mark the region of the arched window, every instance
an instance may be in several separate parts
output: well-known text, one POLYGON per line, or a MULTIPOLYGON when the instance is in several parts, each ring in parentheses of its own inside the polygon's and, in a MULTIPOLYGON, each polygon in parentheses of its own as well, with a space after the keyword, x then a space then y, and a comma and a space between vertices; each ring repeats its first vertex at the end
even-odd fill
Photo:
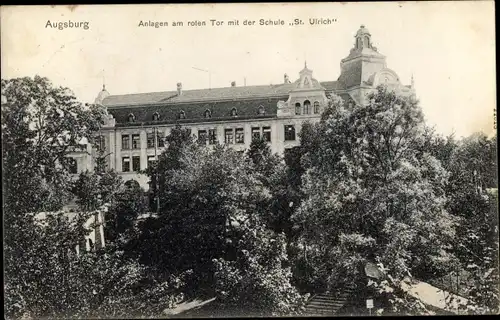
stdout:
POLYGON ((232 108, 231 111, 230 115, 234 117, 237 116, 237 109, 236 108, 232 108))
POLYGON ((295 113, 296 115, 300 115, 301 113, 301 105, 298 101, 295 105, 295 113))
POLYGON ((153 115, 153 121, 158 121, 160 118, 160 116, 158 112, 155 112, 153 115))
POLYGON ((305 100, 304 103, 304 114, 310 114, 310 105, 311 105, 309 100, 305 100))
POLYGON ((356 44, 357 49, 361 48, 362 42, 361 38, 357 38, 357 46, 356 44))
POLYGON ((88 239, 89 247, 91 252, 94 248, 94 245, 92 240, 90 239, 88 239))
POLYGON ((204 116, 206 119, 211 118, 211 112, 208 108, 204 113, 204 116))
POLYGON ((319 113, 320 105, 318 101, 315 101, 313 107, 314 105, 314 114, 318 114, 319 113))
POLYGON ((184 111, 180 111, 179 114, 179 119, 185 119, 186 117, 185 112, 184 111))
POLYGON ((128 122, 135 122, 135 118, 134 114, 130 113, 128 116, 128 122))
POLYGON ((265 114, 265 111, 264 106, 260 105, 262 106, 259 106, 258 110, 258 114, 261 115, 265 114))

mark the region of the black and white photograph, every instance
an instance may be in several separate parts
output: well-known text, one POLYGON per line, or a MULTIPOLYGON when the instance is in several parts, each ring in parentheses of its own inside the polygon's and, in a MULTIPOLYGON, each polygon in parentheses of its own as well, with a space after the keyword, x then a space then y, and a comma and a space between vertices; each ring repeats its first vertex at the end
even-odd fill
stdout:
POLYGON ((500 314, 499 289, 498 188, 495 39, 495 12, 494 1, 475 1, 141 4, 0 6, 4 319, 97 319, 172 318, 391 316, 500 314))

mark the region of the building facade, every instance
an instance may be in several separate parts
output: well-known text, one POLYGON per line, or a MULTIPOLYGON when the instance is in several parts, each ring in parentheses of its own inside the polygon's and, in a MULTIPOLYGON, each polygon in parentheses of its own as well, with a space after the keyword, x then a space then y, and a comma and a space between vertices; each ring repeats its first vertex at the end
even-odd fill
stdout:
MULTIPOLYGON (((100 133, 99 147, 109 154, 108 167, 120 173, 125 180, 134 179, 144 188, 148 189, 148 177, 137 172, 147 168, 165 148, 163 140, 177 124, 189 129, 201 142, 209 146, 219 143, 225 144, 239 151, 247 150, 253 137, 262 137, 269 141, 272 152, 282 154, 287 150, 300 144, 298 133, 305 121, 313 122, 319 121, 321 113, 328 104, 328 98, 333 94, 339 95, 346 103, 366 104, 366 95, 374 90, 380 84, 384 84, 403 94, 414 94, 413 79, 411 85, 404 86, 395 72, 387 67, 386 58, 373 45, 370 32, 362 25, 355 35, 354 45, 348 56, 340 61, 341 73, 337 80, 321 82, 313 77, 313 72, 305 63, 296 80, 292 82, 285 73, 283 83, 275 85, 238 86, 233 82, 230 87, 195 90, 185 90, 180 82, 173 91, 118 95, 110 95, 104 85, 94 102, 105 106, 108 112, 108 118, 100 133)), ((79 153, 75 152, 72 156, 75 160, 73 169, 75 173, 93 169, 96 147, 87 146, 87 150, 79 153)))

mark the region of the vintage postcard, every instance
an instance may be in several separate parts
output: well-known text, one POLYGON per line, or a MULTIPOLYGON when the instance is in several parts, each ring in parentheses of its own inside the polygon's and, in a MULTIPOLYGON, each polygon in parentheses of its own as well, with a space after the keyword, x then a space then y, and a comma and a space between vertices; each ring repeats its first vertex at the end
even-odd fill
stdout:
POLYGON ((389 2, 91 5, 1 6, 1 71, 2 161, 5 273, 5 317, 10 319, 69 318, 168 318, 172 317, 400 315, 459 314, 495 314, 499 312, 495 32, 494 1, 389 2))

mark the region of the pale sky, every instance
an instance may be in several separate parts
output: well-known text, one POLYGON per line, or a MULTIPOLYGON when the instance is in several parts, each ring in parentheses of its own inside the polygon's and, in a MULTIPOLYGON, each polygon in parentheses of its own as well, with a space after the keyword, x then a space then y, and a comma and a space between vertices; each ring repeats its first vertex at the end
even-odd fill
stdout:
POLYGON ((208 88, 209 75, 192 67, 211 70, 211 87, 228 87, 233 80, 239 85, 256 85, 281 83, 286 72, 294 82, 306 59, 309 68, 313 70, 313 77, 321 81, 336 81, 340 73, 340 60, 348 55, 354 43, 354 35, 362 23, 370 31, 374 45, 387 57, 387 66, 396 72, 403 84, 409 84, 413 73, 416 91, 428 123, 435 125, 440 133, 448 134, 453 131, 460 137, 480 130, 490 135, 493 131, 493 118, 496 102, 494 1, 357 3, 231 4, 127 5, 90 5, 71 8, 64 6, 2 6, 1 11, 1 63, 3 79, 39 75, 47 77, 56 85, 69 87, 82 102, 92 102, 100 91, 104 80, 110 94, 120 94, 176 90, 176 82, 182 82, 184 90, 208 88), (60 30, 46 27, 48 22, 89 21, 89 29, 71 28, 60 30), (168 21, 169 27, 137 27, 140 21, 168 21), (285 20, 285 26, 258 26, 260 19, 285 20), (309 25, 309 18, 337 19, 334 23, 327 25, 309 25), (204 27, 187 27, 187 21, 204 20, 209 24, 204 27), (210 27, 210 19, 225 20, 224 26, 210 27), (303 20, 305 25, 290 27, 289 22, 296 18, 303 20), (227 26, 227 20, 240 19, 240 26, 227 26), (244 19, 257 20, 254 26, 242 26, 244 19), (184 27, 171 27, 173 21, 184 21, 184 27))

